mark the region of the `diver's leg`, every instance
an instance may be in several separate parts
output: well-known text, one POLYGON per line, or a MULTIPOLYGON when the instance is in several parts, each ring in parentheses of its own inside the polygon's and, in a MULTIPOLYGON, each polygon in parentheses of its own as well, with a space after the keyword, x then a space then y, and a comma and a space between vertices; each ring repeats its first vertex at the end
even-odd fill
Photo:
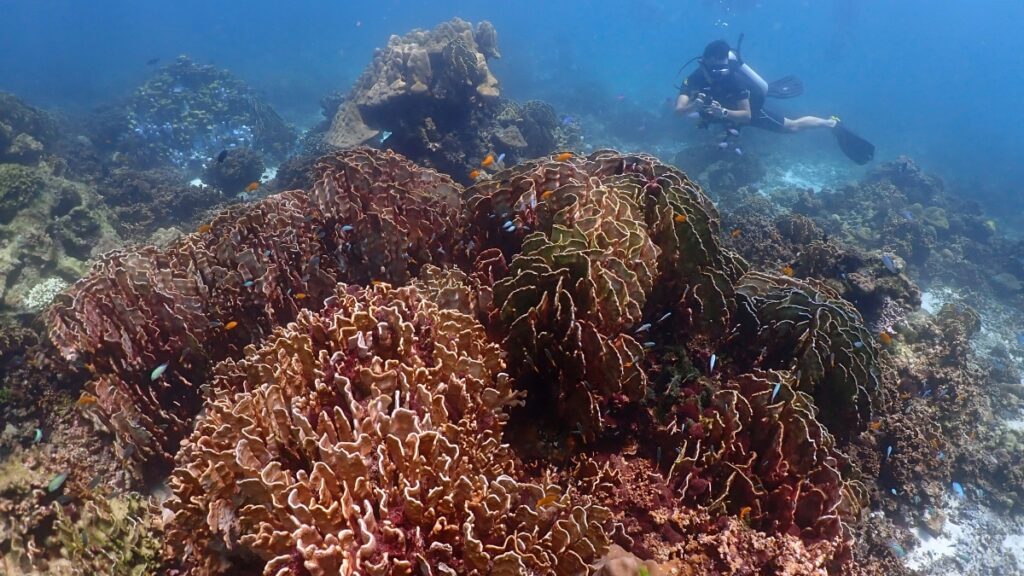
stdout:
POLYGON ((812 116, 805 116, 795 119, 785 118, 784 123, 785 129, 790 132, 796 132, 808 129, 819 128, 832 128, 836 126, 837 121, 834 117, 828 119, 812 116))

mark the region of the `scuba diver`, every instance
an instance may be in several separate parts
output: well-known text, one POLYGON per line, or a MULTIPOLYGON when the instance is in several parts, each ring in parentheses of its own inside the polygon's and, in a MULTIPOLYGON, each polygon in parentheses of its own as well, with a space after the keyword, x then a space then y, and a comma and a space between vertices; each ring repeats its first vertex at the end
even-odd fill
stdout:
POLYGON ((707 45, 702 55, 687 62, 680 71, 696 60, 699 68, 687 77, 680 89, 675 106, 676 114, 693 114, 701 119, 699 127, 704 128, 713 123, 725 125, 725 131, 719 146, 724 149, 732 146, 739 155, 742 151, 737 144, 740 128, 747 125, 778 133, 790 133, 815 128, 828 128, 832 130, 842 151, 853 161, 862 165, 874 158, 874 146, 845 127, 836 115, 828 119, 812 116, 808 116, 792 119, 766 109, 764 105, 767 98, 792 98, 803 93, 803 84, 797 77, 789 76, 769 84, 741 59, 739 50, 743 37, 741 34, 736 50, 732 50, 725 40, 716 40, 707 45))

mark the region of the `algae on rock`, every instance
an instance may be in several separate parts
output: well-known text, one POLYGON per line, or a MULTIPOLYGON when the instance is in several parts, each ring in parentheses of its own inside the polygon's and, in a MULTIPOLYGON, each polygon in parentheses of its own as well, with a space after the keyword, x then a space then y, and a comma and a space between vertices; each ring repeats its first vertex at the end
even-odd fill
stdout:
POLYGON ((26 312, 38 307, 38 298, 30 297, 34 288, 46 281, 60 280, 70 282, 83 275, 88 268, 90 258, 121 244, 121 240, 112 226, 113 216, 91 187, 51 175, 42 168, 0 163, 0 237, 0 314, 26 312))

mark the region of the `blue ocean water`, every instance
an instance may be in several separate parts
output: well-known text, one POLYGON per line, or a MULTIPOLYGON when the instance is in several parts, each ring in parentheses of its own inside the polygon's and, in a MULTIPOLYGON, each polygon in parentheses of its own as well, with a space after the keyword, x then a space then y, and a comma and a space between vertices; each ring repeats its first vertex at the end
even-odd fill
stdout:
MULTIPOLYGON (((0 87, 37 104, 82 110, 124 95, 153 72, 145 63, 155 57, 166 63, 181 53, 231 70, 262 91, 288 119, 302 123, 316 119, 319 98, 331 90, 345 90, 391 33, 400 35, 415 27, 429 28, 455 15, 469 21, 490 20, 497 26, 503 59, 492 65, 507 95, 520 99, 538 97, 563 105, 581 94, 657 111, 675 94, 677 68, 715 37, 734 42, 744 32, 743 54, 767 79, 797 73, 807 85, 805 96, 776 105, 787 114, 838 115, 877 145, 879 160, 905 154, 998 208, 1002 202, 1019 207, 1013 185, 1024 177, 1024 168, 1016 163, 1023 141, 1024 110, 1017 102, 1024 74, 1018 25, 1024 18, 1024 4, 1009 2, 943 3, 907 0, 896 3, 874 0, 638 1, 585 0, 555 3, 527 0, 514 3, 379 1, 212 2, 193 0, 166 2, 116 0, 105 2, 3 0, 3 33, 0 37, 0 87)), ((645 128, 654 140, 673 134, 670 118, 645 128)))

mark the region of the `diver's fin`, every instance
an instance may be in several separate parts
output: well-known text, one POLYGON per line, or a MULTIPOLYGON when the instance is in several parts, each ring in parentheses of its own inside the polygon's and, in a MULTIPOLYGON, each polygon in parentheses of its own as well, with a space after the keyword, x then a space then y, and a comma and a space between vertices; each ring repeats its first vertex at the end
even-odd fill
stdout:
POLYGON ((797 77, 793 75, 789 75, 779 79, 769 84, 766 96, 771 98, 784 99, 792 98, 801 95, 804 89, 802 81, 797 77))
POLYGON ((875 146, 854 133, 847 128, 837 119, 837 124, 832 128, 833 133, 836 137, 839 147, 846 156, 859 165, 864 165, 873 159, 875 150, 875 146))

